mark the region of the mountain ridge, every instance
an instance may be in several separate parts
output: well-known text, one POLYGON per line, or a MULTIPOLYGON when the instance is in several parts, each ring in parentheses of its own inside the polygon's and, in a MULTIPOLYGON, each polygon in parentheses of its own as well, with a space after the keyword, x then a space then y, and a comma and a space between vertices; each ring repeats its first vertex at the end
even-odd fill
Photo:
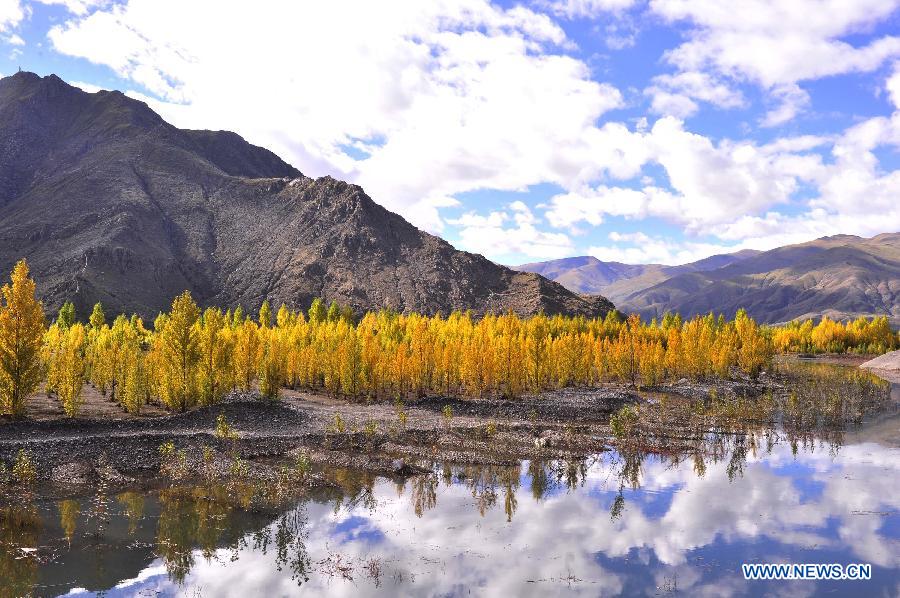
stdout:
POLYGON ((637 289, 644 288, 683 272, 702 271, 718 268, 757 254, 756 250, 744 250, 729 254, 718 254, 687 264, 671 266, 660 264, 628 264, 614 261, 604 262, 592 256, 582 256, 525 264, 514 267, 522 271, 537 273, 557 281, 576 292, 591 293, 603 292, 605 296, 621 298, 627 296, 637 289))
POLYGON ((167 307, 173 297, 187 288, 202 305, 258 307, 263 299, 304 308, 317 295, 362 310, 384 308, 427 313, 471 310, 475 313, 511 310, 522 315, 540 312, 598 316, 613 308, 604 297, 582 296, 540 276, 513 271, 475 254, 459 251, 445 241, 420 230, 372 200, 362 188, 329 177, 309 178, 267 149, 254 146, 232 132, 183 130, 172 126, 142 102, 115 91, 88 93, 69 85, 57 77, 22 73, 0 79, 0 267, 7 271, 18 258, 26 257, 49 310, 72 298, 82 316, 99 300, 112 312, 135 312, 149 317, 167 307))
MULTIPOLYGON (((753 316, 763 322, 778 323, 799 319, 828 317, 842 319, 864 316, 887 316, 896 326, 900 321, 900 233, 883 233, 870 238, 847 235, 836 235, 761 252, 745 253, 723 265, 707 268, 697 268, 698 261, 663 273, 661 279, 635 277, 615 281, 602 288, 603 293, 611 298, 622 311, 638 313, 645 317, 658 317, 668 310, 690 316, 712 311, 730 316, 740 308, 745 308, 753 316)), ((714 265, 718 259, 704 265, 714 265)), ((556 280, 565 282, 563 275, 556 280)))

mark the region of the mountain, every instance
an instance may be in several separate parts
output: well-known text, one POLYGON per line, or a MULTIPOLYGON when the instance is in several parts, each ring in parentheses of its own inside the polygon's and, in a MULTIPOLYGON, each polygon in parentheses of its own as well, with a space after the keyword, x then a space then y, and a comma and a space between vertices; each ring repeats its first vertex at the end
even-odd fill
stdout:
POLYGON ((603 294, 615 303, 637 291, 655 285, 681 273, 713 270, 753 256, 760 252, 752 250, 744 250, 732 254, 716 255, 689 264, 674 266, 655 264, 635 265, 616 262, 603 262, 591 256, 567 258, 521 265, 514 268, 521 271, 536 273, 556 281, 577 293, 603 294))
POLYGON ((863 316, 888 316, 894 325, 900 324, 900 233, 887 233, 870 238, 847 235, 838 235, 767 251, 721 256, 663 271, 648 267, 640 274, 595 287, 613 300, 622 311, 639 313, 647 319, 671 311, 690 316, 711 311, 731 316, 741 307, 762 322, 777 323, 798 319, 827 317, 841 319, 863 316))
POLYGON ((383 307, 428 313, 458 309, 558 313, 603 315, 613 306, 603 297, 580 296, 541 276, 501 267, 481 256, 456 250, 443 240, 423 232, 371 200, 360 187, 327 177, 310 179, 266 149, 253 146, 234 133, 184 130, 171 126, 145 104, 117 92, 86 93, 54 76, 43 77, 23 72, 0 80, 0 270, 9 271, 16 260, 26 256, 49 311, 71 298, 82 316, 99 300, 109 313, 130 312, 151 316, 168 307, 173 297, 187 288, 201 304, 257 308, 264 299, 303 308, 317 295, 363 310, 383 307))
POLYGON ((681 274, 623 298, 623 309, 638 312, 648 317, 670 310, 689 315, 714 311, 730 315, 742 307, 762 322, 773 323, 826 316, 835 319, 887 315, 896 326, 900 321, 900 233, 887 233, 870 238, 842 235, 822 238, 811 242, 777 248, 714 270, 681 274))

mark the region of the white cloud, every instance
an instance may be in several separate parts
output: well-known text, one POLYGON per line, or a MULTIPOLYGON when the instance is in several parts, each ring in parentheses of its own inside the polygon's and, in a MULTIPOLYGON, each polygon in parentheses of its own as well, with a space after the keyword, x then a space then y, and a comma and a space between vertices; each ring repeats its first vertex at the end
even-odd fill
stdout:
POLYGON ((765 127, 774 127, 785 123, 791 120, 805 108, 810 102, 809 94, 804 90, 795 84, 778 85, 771 90, 771 98, 779 104, 767 112, 761 120, 760 124, 765 127))
MULTIPOLYGON (((460 205, 454 195, 475 190, 521 190, 543 182, 563 188, 539 214, 558 231, 546 231, 531 210, 510 206, 486 216, 472 210, 450 223, 458 227, 462 247, 496 257, 518 253, 538 258, 558 257, 575 251, 570 235, 581 234, 580 225, 600 226, 611 217, 658 218, 683 227, 690 238, 717 236, 727 247, 684 241, 663 246, 652 238, 632 245, 641 261, 671 259, 751 244, 761 248, 835 232, 880 233, 895 211, 900 175, 882 171, 874 149, 900 137, 897 117, 870 119, 839 136, 789 136, 764 144, 746 140, 715 140, 686 129, 683 121, 705 104, 728 110, 747 104, 738 84, 750 81, 764 88, 771 108, 758 122, 765 127, 786 123, 807 107, 811 98, 798 83, 830 74, 872 70, 900 51, 900 37, 884 36, 865 46, 844 39, 886 19, 900 2, 799 0, 795 3, 653 0, 649 8, 669 21, 689 23, 688 39, 665 56, 677 72, 655 76, 644 92, 651 100, 651 111, 663 116, 651 126, 598 121, 608 112, 625 104, 618 89, 596 80, 586 62, 567 54, 573 44, 552 17, 521 6, 504 10, 486 0, 401 1, 387 8, 359 0, 287 5, 268 0, 252 7, 206 0, 183 5, 171 0, 132 0, 121 6, 88 0, 46 0, 65 4, 78 17, 52 29, 49 37, 58 51, 102 64, 144 88, 128 95, 141 98, 179 127, 235 129, 252 142, 273 149, 310 176, 331 174, 363 185, 374 199, 434 233, 445 230, 442 208, 460 205), (795 198, 800 189, 819 192, 813 200, 795 198), (787 203, 793 206, 790 218, 777 211, 787 203), (653 178, 660 166, 665 180, 653 178), (207 26, 214 11, 217 26, 207 26)), ((612 35, 626 31, 631 0, 554 2, 552 14, 562 17, 611 15, 612 35)), ((891 100, 900 107, 900 70, 896 69, 885 86, 891 100)))
POLYGON ((888 79, 886 83, 886 88, 890 98, 895 107, 895 109, 900 110, 900 63, 895 63, 893 73, 888 79))
POLYGON ((900 170, 883 171, 874 150, 885 145, 900 149, 900 109, 890 117, 878 117, 869 119, 849 128, 835 143, 831 151, 835 161, 820 172, 817 178, 820 194, 809 205, 842 215, 842 226, 868 231, 881 232, 886 225, 895 231, 900 220, 900 170))
POLYGON ((289 4, 265 2, 248 5, 207 1, 186 4, 172 0, 132 0, 51 29, 50 37, 56 50, 106 65, 164 99, 150 104, 178 126, 235 129, 252 142, 271 148, 309 175, 332 174, 362 184, 375 199, 390 208, 424 216, 415 223, 439 230, 432 205, 458 193, 478 189, 518 190, 544 181, 570 186, 591 169, 597 118, 623 101, 614 87, 593 81, 588 66, 562 52, 570 44, 563 31, 547 16, 519 6, 505 11, 484 0, 421 2, 413 0, 386 5, 358 0, 289 4), (362 142, 372 154, 361 159, 344 151, 362 142), (215 27, 209 27, 209 14, 216 14, 215 27))
POLYGON ((742 246, 727 246, 719 244, 688 242, 677 242, 659 237, 651 237, 643 233, 625 233, 611 232, 608 237, 615 245, 593 246, 588 249, 588 254, 602 261, 613 261, 626 263, 678 265, 693 262, 715 254, 728 253, 740 250, 742 246))
POLYGON ((773 126, 790 120, 809 102, 806 93, 797 86, 798 82, 847 73, 874 71, 891 57, 900 56, 900 37, 891 35, 881 37, 864 46, 856 46, 844 40, 846 36, 866 30, 890 16, 900 5, 900 0, 793 0, 789 2, 712 0, 651 0, 650 8, 670 22, 686 21, 694 25, 687 41, 666 53, 666 60, 682 71, 713 72, 730 78, 755 82, 770 92, 779 104, 762 121, 765 126, 773 126))
POLYGON ((541 3, 546 6, 556 14, 570 18, 583 17, 595 17, 607 13, 613 13, 627 9, 636 4, 638 0, 556 0, 549 2, 541 3))
POLYGON ((10 31, 17 26, 26 17, 26 8, 17 0, 0 0, 0 33, 5 33, 10 31))
POLYGON ((689 40, 668 53, 668 60, 687 71, 711 67, 722 74, 743 76, 769 87, 855 71, 870 71, 881 65, 885 59, 900 52, 900 36, 885 36, 864 47, 856 47, 842 40, 844 36, 864 30, 885 19, 900 6, 899 0, 796 0, 789 2, 771 2, 767 0, 746 0, 742 2, 727 0, 651 0, 651 9, 670 21, 689 21, 696 26, 689 40))
POLYGON ((79 88, 89 93, 95 93, 102 90, 102 87, 90 83, 78 81, 70 81, 69 83, 74 86, 79 88))
POLYGON ((682 122, 672 117, 665 117, 658 120, 648 133, 631 132, 629 145, 610 149, 627 155, 630 147, 641 147, 633 161, 638 171, 647 161, 659 164, 665 170, 672 191, 653 185, 638 189, 606 186, 584 187, 552 198, 547 214, 548 220, 556 227, 571 227, 582 221, 595 225, 601 223, 604 214, 633 218, 660 217, 685 226, 689 232, 698 233, 709 226, 727 223, 745 214, 755 214, 774 205, 787 202, 798 187, 799 181, 813 176, 819 163, 819 157, 778 153, 769 148, 757 146, 750 142, 734 142, 725 140, 716 145, 706 137, 685 130, 682 122))
POLYGON ((654 77, 650 86, 643 93, 652 97, 651 112, 685 118, 694 114, 699 108, 694 99, 709 103, 717 107, 726 109, 742 107, 745 103, 742 94, 706 73, 691 71, 674 74, 665 74, 654 77))
POLYGON ((108 6, 112 0, 35 0, 40 3, 50 5, 62 5, 70 12, 76 15, 83 15, 94 9, 108 6))
POLYGON ((522 201, 515 201, 507 206, 508 210, 490 212, 486 217, 470 211, 457 219, 447 221, 459 227, 460 246, 464 249, 488 255, 503 256, 514 256, 521 255, 543 259, 561 258, 571 254, 574 248, 567 234, 541 231, 537 228, 538 220, 527 206, 522 201))
MULTIPOLYGON (((658 120, 649 132, 630 133, 646 150, 641 159, 662 165, 670 181, 672 192, 644 182, 641 189, 606 185, 588 186, 552 197, 545 217, 554 227, 574 229, 581 222, 599 226, 607 215, 631 219, 660 218, 684 227, 689 236, 711 236, 722 241, 722 245, 646 237, 610 236, 615 245, 590 247, 590 253, 601 259, 640 262, 681 263, 720 252, 747 248, 766 249, 839 233, 867 236, 897 229, 900 224, 900 170, 884 171, 875 150, 882 147, 900 148, 900 107, 891 117, 875 117, 856 124, 835 137, 807 135, 777 139, 765 145, 726 140, 714 145, 709 139, 684 130, 680 121, 670 117, 658 120), (779 205, 790 203, 802 209, 791 216, 778 212, 779 205), (805 185, 808 193, 801 200, 793 196, 805 185), (830 146, 831 160, 825 160, 819 152, 830 146)), ((900 79, 895 71, 885 84, 892 97, 900 79)))

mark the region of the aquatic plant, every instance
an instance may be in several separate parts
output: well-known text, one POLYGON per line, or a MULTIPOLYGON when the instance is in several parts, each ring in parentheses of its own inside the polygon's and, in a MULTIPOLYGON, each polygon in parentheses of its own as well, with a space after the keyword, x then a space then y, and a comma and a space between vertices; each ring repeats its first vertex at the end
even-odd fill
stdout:
POLYGON ((215 436, 222 440, 232 440, 237 438, 237 433, 228 422, 223 412, 217 416, 216 423, 215 436))
POLYGON ((620 440, 628 438, 635 428, 638 422, 638 414, 634 407, 629 405, 625 405, 617 412, 610 417, 610 428, 614 436, 620 440))
POLYGON ((189 473, 187 462, 187 455, 184 449, 177 450, 173 442, 169 441, 159 446, 160 460, 160 474, 172 481, 178 481, 187 477, 189 473))
POLYGON ((343 434, 346 430, 346 425, 344 420, 339 413, 335 413, 332 423, 326 427, 326 432, 331 433, 343 434))
POLYGON ((445 405, 442 410, 442 417, 444 421, 445 428, 448 432, 451 427, 453 416, 453 411, 451 405, 445 405))
POLYGON ((37 470, 28 452, 24 449, 20 449, 18 452, 11 469, 11 478, 12 482, 26 488, 32 486, 36 480, 37 476, 37 470))

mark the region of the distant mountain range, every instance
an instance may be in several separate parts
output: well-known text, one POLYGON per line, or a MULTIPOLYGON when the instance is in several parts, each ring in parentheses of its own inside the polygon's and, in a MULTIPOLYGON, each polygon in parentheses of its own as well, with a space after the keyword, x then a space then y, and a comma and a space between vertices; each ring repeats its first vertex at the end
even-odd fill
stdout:
POLYGON ((602 293, 624 312, 636 312, 647 318, 659 316, 668 310, 690 316, 711 311, 731 316, 742 307, 760 321, 771 323, 826 316, 837 319, 881 315, 888 316, 895 325, 900 324, 900 233, 887 233, 867 239, 848 235, 839 235, 762 252, 748 251, 710 257, 700 261, 679 266, 633 265, 601 261, 591 257, 578 257, 522 265, 517 269, 541 274, 581 293, 602 293))
POLYGON ((201 304, 258 308, 264 299, 303 308, 317 295, 361 310, 385 307, 429 313, 471 309, 476 313, 511 310, 524 315, 539 312, 602 316, 613 306, 603 297, 583 296, 537 274, 518 272, 496 264, 479 255, 458 251, 441 239, 425 233, 374 202, 360 187, 327 177, 310 179, 268 150, 251 145, 234 133, 184 130, 170 125, 143 103, 116 92, 87 93, 55 77, 23 72, 0 80, 0 269, 7 273, 18 258, 27 257, 49 312, 70 298, 83 316, 95 301, 103 301, 109 313, 136 312, 151 317, 169 305, 173 297, 188 288, 201 304))

